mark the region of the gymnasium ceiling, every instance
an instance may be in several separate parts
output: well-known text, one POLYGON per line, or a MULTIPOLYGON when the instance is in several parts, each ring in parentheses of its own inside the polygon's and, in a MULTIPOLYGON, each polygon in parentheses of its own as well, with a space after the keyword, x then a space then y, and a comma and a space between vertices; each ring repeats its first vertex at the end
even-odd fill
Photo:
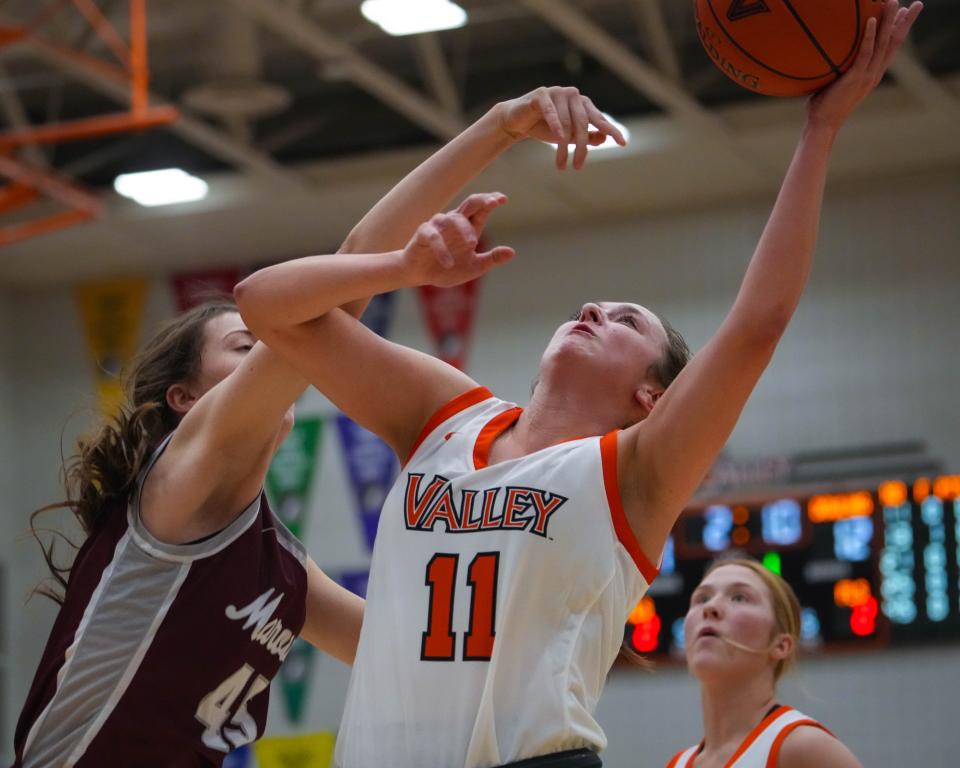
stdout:
MULTIPOLYGON (((0 283, 48 282, 119 270, 149 270, 233 259, 261 261, 337 245, 351 222, 416 161, 496 102, 546 83, 574 84, 633 131, 632 147, 618 157, 606 152, 577 177, 549 175, 549 157, 541 147, 522 147, 515 163, 496 165, 484 182, 519 195, 520 203, 502 218, 505 227, 652 212, 757 195, 775 189, 802 118, 803 102, 760 98, 732 84, 713 66, 698 44, 690 0, 461 0, 470 22, 460 30, 393 38, 361 17, 358 0, 153 0, 148 5, 151 102, 176 104, 183 116, 175 125, 136 135, 58 145, 29 157, 107 194, 111 201, 102 220, 0 249, 0 283), (114 198, 108 187, 118 173, 178 165, 211 180, 211 196, 201 204, 146 211, 114 198), (279 222, 281 230, 273 240, 260 234, 279 222)), ((960 4, 955 0, 928 0, 908 48, 896 60, 894 76, 858 118, 836 164, 839 178, 866 179, 879 174, 960 171, 960 4)), ((127 105, 125 92, 107 79, 87 74, 53 51, 27 43, 0 49, 0 118, 7 126, 38 124, 114 111, 127 105)), ((104 56, 102 43, 70 8, 47 27, 47 38, 104 56)), ((36 13, 38 0, 8 0, 0 5, 0 24, 24 23, 36 13)), ((96 0, 121 31, 127 24, 127 0, 96 0)))

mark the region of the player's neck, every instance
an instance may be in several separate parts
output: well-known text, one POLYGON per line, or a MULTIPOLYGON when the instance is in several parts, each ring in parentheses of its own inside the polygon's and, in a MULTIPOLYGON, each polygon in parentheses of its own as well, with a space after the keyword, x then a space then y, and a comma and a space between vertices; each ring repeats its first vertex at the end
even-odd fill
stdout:
POLYGON ((594 410, 585 408, 583 398, 565 393, 554 393, 548 397, 536 392, 510 435, 512 444, 525 455, 568 440, 603 434, 609 431, 616 422, 610 417, 605 418, 594 410))
POLYGON ((764 675, 745 678, 741 677, 736 680, 701 681, 701 697, 704 733, 704 756, 731 753, 763 719, 775 702, 775 692, 764 675))

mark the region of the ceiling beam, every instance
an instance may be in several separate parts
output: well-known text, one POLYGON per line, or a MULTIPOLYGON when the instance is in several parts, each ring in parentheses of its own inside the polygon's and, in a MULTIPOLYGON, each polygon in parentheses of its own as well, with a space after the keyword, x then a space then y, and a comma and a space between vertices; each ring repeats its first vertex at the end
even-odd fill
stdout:
POLYGON ((761 166, 757 161, 737 140, 723 120, 703 106, 679 84, 672 82, 593 21, 564 0, 523 0, 524 5, 538 15, 572 42, 602 63, 611 71, 682 124, 694 130, 702 136, 702 140, 721 147, 744 164, 744 169, 768 180, 780 177, 781 172, 761 166))
POLYGON ((946 86, 936 79, 908 48, 902 47, 889 66, 889 70, 894 76, 898 84, 904 88, 925 107, 931 112, 943 114, 960 121, 960 102, 946 86))
POLYGON ((432 93, 438 102, 449 114, 458 115, 462 112, 459 93, 438 37, 435 33, 425 33, 413 36, 414 50, 419 64, 432 93))
POLYGON ((298 48, 322 62, 334 60, 343 66, 349 77, 356 85, 413 122, 443 140, 450 140, 466 127, 464 121, 363 56, 348 44, 296 10, 270 0, 230 0, 236 7, 249 14, 270 30, 298 48))
MULTIPOLYGON (((221 160, 270 182, 302 192, 313 187, 306 178, 288 170, 267 155, 260 152, 254 147, 237 141, 199 119, 181 111, 180 117, 166 128, 188 142, 221 160)), ((95 71, 78 65, 75 61, 55 47, 45 46, 37 39, 27 39, 20 43, 9 46, 9 55, 21 50, 27 51, 35 58, 92 89, 128 107, 131 102, 131 90, 129 81, 112 77, 104 72, 95 71)), ((150 92, 148 102, 153 106, 166 106, 170 103, 150 92)), ((11 22, 8 18, 0 16, 0 24, 11 22)))
POLYGON ((635 0, 635 6, 641 23, 642 33, 645 39, 652 57, 661 73, 677 84, 682 81, 682 71, 679 58, 668 29, 660 0, 635 0))
MULTIPOLYGON (((30 124, 27 114, 16 88, 13 78, 9 74, 4 63, 0 60, 0 104, 7 121, 11 127, 16 130, 29 128, 30 124)), ((47 167, 47 157, 40 147, 33 145, 26 145, 21 148, 22 155, 32 164, 39 167, 47 167)))

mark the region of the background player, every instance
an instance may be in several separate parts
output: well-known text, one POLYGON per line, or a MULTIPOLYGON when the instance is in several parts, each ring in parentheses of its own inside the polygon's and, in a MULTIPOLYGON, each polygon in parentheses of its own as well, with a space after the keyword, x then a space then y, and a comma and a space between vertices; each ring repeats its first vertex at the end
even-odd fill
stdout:
POLYGON ((688 668, 700 684, 704 738, 699 744, 680 751, 668 764, 667 768, 770 768, 805 768, 809 766, 837 768, 861 768, 853 754, 818 722, 793 709, 776 703, 776 684, 795 658, 800 635, 800 605, 788 582, 751 560, 729 560, 714 564, 694 591, 684 624, 685 650, 688 668))

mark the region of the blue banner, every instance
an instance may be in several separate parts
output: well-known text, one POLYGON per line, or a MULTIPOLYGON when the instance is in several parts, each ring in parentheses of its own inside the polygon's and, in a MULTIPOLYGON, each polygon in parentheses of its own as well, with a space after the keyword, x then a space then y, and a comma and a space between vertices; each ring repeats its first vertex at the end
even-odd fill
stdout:
POLYGON ((395 479, 398 468, 398 461, 392 449, 377 436, 357 424, 343 414, 337 414, 337 425, 346 458, 347 467, 356 502, 355 506, 369 550, 373 549, 381 507, 395 479))
POLYGON ((252 764, 252 755, 249 745, 244 745, 229 753, 225 758, 222 764, 222 768, 250 768, 252 764))
POLYGON ((342 572, 340 579, 341 585, 351 592, 365 599, 366 598, 367 586, 369 578, 369 570, 365 569, 360 571, 342 572))
POLYGON ((395 292, 375 295, 371 300, 361 318, 361 322, 376 334, 385 338, 391 321, 395 302, 395 292))

